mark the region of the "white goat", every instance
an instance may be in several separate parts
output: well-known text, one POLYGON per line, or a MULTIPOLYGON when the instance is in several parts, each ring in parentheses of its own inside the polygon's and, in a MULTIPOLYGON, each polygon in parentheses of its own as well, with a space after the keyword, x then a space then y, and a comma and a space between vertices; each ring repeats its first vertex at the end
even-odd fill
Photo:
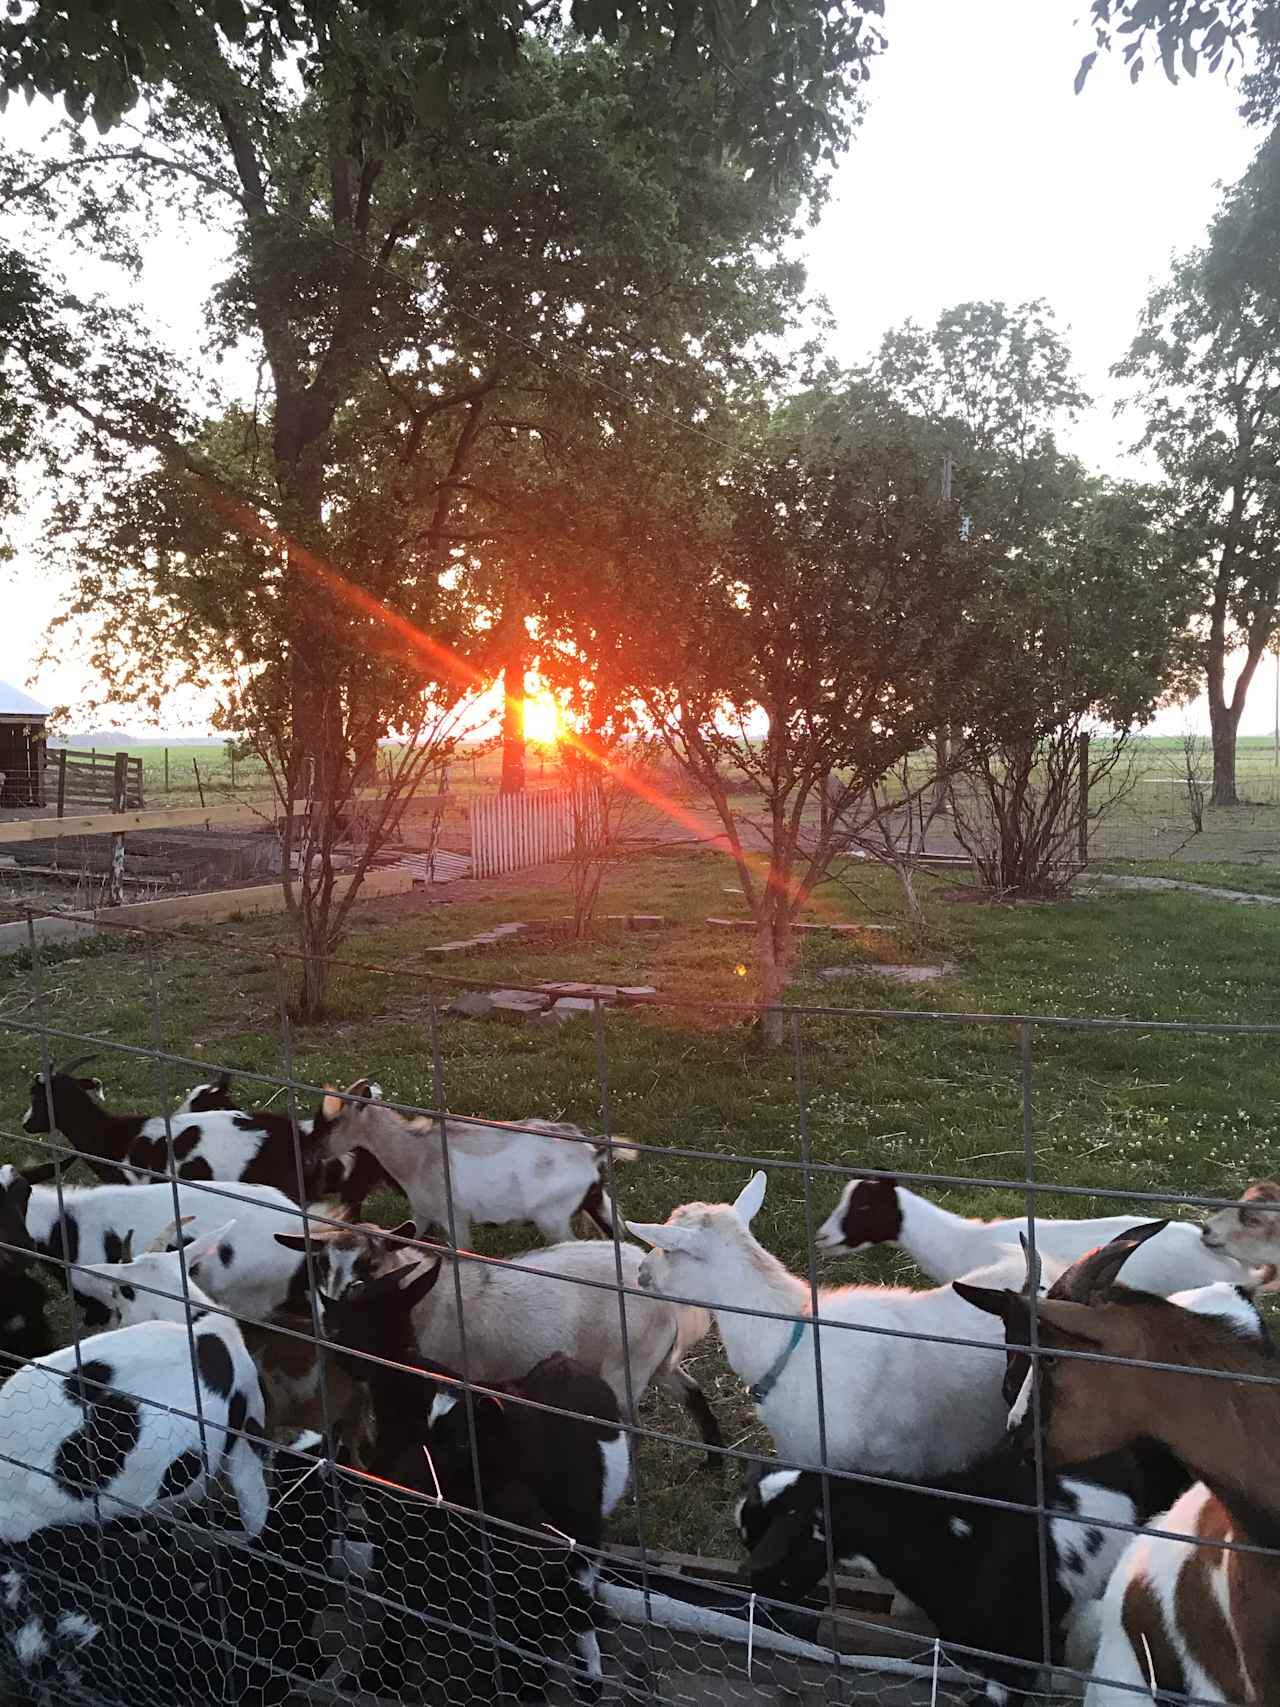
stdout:
POLYGON ((1204 1232, 1205 1243, 1213 1250, 1246 1265, 1256 1265, 1267 1272, 1261 1291, 1280 1290, 1280 1186, 1270 1180, 1250 1184, 1237 1205, 1214 1212, 1207 1219, 1204 1232))
MULTIPOLYGON (((224 1471, 235 1494, 243 1526, 254 1535, 262 1529, 269 1504, 259 1455, 264 1449, 263 1404, 256 1371, 233 1321, 207 1309, 210 1300, 193 1285, 183 1300, 177 1252, 106 1268, 84 1279, 129 1319, 129 1324, 65 1348, 18 1369, 0 1390, 0 1541, 19 1542, 48 1525, 117 1518, 159 1505, 192 1503, 204 1498, 214 1477, 224 1471), (164 1297, 135 1285, 158 1286, 164 1297)), ((192 1263, 211 1257, 229 1231, 225 1224, 189 1246, 192 1263)))
MULTIPOLYGON (((363 1079, 341 1095, 328 1090, 313 1129, 313 1141, 324 1155, 338 1157, 358 1146, 369 1152, 408 1198, 419 1235, 433 1225, 448 1233, 452 1209, 454 1242, 462 1248, 470 1244, 472 1223, 532 1222, 550 1243, 573 1240, 573 1215, 583 1211, 603 1233, 611 1236, 617 1215, 606 1184, 607 1146, 590 1140, 574 1125, 533 1120, 513 1131, 450 1115, 445 1122, 426 1116, 407 1116, 381 1104, 382 1088, 363 1079)), ((615 1162, 632 1160, 634 1151, 619 1145, 612 1148, 615 1162)))
MULTIPOLYGON (((1027 1216, 990 1221, 972 1220, 952 1213, 889 1178, 851 1180, 846 1186, 835 1208, 814 1238, 819 1250, 852 1253, 876 1244, 894 1244, 905 1251, 927 1275, 939 1282, 951 1281, 997 1259, 1001 1250, 1027 1233, 1027 1216)), ((1131 1282, 1136 1288, 1165 1296, 1176 1290, 1219 1282, 1255 1287, 1264 1277, 1231 1253, 1216 1246, 1198 1224, 1169 1222, 1155 1239, 1141 1246, 1134 1260, 1131 1282)), ((1069 1220, 1035 1217, 1036 1250, 1041 1254, 1064 1264, 1151 1219, 1150 1215, 1069 1220)))
MULTIPOLYGON (((391 1233, 392 1249, 383 1230, 366 1226, 312 1229, 313 1244, 320 1255, 317 1281, 323 1293, 335 1299, 391 1268, 416 1264, 425 1255, 442 1255, 444 1268, 438 1283, 414 1310, 412 1320, 418 1346, 427 1360, 454 1368, 481 1383, 501 1381, 559 1351, 603 1376, 625 1411, 628 1399, 628 1351, 631 1396, 637 1404, 655 1379, 691 1413, 709 1447, 723 1444, 718 1424, 700 1388, 680 1361, 710 1330, 707 1310, 635 1296, 644 1253, 630 1243, 571 1241, 523 1254, 510 1267, 411 1243, 411 1223, 391 1233), (625 1349, 617 1289, 619 1264, 625 1295, 626 1332, 625 1349), (459 1328, 458 1287, 461 1291, 462 1332, 459 1328)), ((278 1242, 295 1251, 303 1248, 302 1234, 277 1234, 278 1242)))
MULTIPOLYGON (((926 1292, 874 1286, 819 1290, 818 1301, 827 1462, 839 1467, 918 1476, 962 1468, 1001 1439, 1007 1413, 1000 1394, 1005 1360, 1003 1336, 948 1287, 926 1292), (918 1335, 985 1342, 975 1346, 906 1337, 918 1335)), ((630 1231, 654 1248, 640 1269, 642 1287, 704 1303, 713 1310, 729 1362, 746 1385, 783 1458, 804 1465, 821 1462, 813 1326, 763 1318, 752 1311, 808 1318, 812 1291, 754 1239, 748 1226, 763 1201, 767 1176, 758 1171, 733 1205, 692 1203, 676 1209, 665 1224, 628 1224, 630 1231)), ((1016 1282, 1024 1264, 1012 1251, 991 1271, 1016 1282)))

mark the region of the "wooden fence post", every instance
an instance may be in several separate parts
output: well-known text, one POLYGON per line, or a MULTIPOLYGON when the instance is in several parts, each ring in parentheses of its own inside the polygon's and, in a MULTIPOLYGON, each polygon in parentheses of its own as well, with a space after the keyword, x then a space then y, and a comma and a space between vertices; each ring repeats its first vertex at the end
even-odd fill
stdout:
MULTIPOLYGON (((124 897, 124 878, 125 840, 123 832, 115 832, 112 838, 112 857, 107 904, 113 906, 122 905, 124 897)), ((128 778, 128 753, 119 751, 114 758, 113 792, 113 811, 124 812, 127 808, 128 778)))
POLYGON ((61 748, 58 753, 58 763, 56 814, 59 819, 64 816, 65 808, 67 757, 67 748, 61 748))
POLYGON ((163 751, 164 767, 164 789, 167 797, 170 788, 169 765, 169 750, 166 745, 163 751))
POLYGON ((1088 865, 1089 845, 1089 785, 1090 779, 1089 758, 1090 738, 1087 732, 1079 736, 1078 819, 1078 851, 1079 863, 1082 869, 1088 865))

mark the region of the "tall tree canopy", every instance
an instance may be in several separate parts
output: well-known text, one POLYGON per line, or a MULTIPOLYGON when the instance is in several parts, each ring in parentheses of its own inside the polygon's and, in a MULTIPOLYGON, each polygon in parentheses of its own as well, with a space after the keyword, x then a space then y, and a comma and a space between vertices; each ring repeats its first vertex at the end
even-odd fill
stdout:
MULTIPOLYGON (((72 134, 63 155, 33 175, 73 228, 142 230, 157 203, 230 230, 233 259, 210 294, 209 347, 258 359, 260 389, 186 431, 123 407, 107 371, 74 390, 131 452, 107 481, 67 494, 62 519, 80 574, 71 616, 92 626, 109 687, 128 698, 174 678, 233 684, 222 719, 271 757, 283 801, 309 799, 308 866, 293 893, 314 975, 342 928, 328 847, 383 734, 419 730, 424 693, 438 735, 462 698, 492 676, 502 634, 518 632, 557 556, 548 538, 587 492, 591 463, 638 420, 704 444, 738 394, 753 391, 752 342, 785 330, 802 280, 795 266, 774 259, 797 214, 822 199, 825 162, 857 116, 858 84, 875 43, 851 11, 777 13, 769 27, 741 37, 730 77, 693 76, 710 26, 633 9, 617 46, 589 45, 549 24, 528 25, 505 57, 488 36, 470 40, 485 75, 450 57, 443 20, 422 8, 179 4, 130 72, 145 98, 130 133, 95 146, 72 134), (817 53, 825 67, 788 106, 796 65, 817 53), (150 443, 157 457, 141 469, 134 452, 150 443)), ((38 77, 40 52, 9 33, 11 80, 38 77)), ((106 56, 133 43, 124 6, 105 10, 106 56)), ((586 7, 580 28, 610 34, 606 12, 586 7)), ((71 65, 101 69, 91 42, 71 65)), ((60 53, 41 87, 58 85, 60 53)))
POLYGON ((1187 552, 1203 564, 1195 661, 1207 687, 1213 744, 1215 804, 1230 805, 1237 800, 1235 768, 1237 732, 1249 687, 1280 620, 1280 278, 1275 263, 1280 225, 1280 137, 1269 138, 1246 175, 1227 195, 1204 248, 1177 260, 1170 278, 1150 296, 1133 347, 1116 372, 1134 381, 1134 395, 1146 418, 1141 443, 1157 455, 1170 485, 1187 552), (1227 675, 1236 654, 1242 659, 1233 684, 1227 675))

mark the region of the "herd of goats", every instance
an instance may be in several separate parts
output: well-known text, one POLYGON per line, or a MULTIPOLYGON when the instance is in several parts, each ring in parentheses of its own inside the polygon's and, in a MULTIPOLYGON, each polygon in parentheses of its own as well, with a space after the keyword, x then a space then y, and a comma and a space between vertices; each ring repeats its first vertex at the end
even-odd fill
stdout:
POLYGON ((228 1079, 197 1087, 168 1117, 113 1113, 81 1060, 34 1079, 24 1132, 62 1135, 51 1160, 0 1171, 0 1685, 22 1700, 120 1707, 279 1702, 313 1687, 448 1704, 540 1695, 560 1683, 589 1700, 603 1687, 601 1556, 608 1520, 629 1487, 636 1406, 657 1382, 695 1419, 712 1474, 727 1464, 716 1415, 682 1361, 712 1325, 778 1456, 749 1466, 735 1509, 753 1604, 816 1621, 834 1567, 868 1566, 930 1619, 979 1700, 1000 1705, 1086 1673, 1092 1707, 1164 1695, 1272 1707, 1280 1700, 1280 1366, 1255 1300, 1280 1268, 1280 1186, 1259 1183, 1204 1221, 963 1219, 883 1175, 850 1179, 814 1241, 828 1254, 896 1245, 937 1283, 927 1290, 864 1284, 823 1288, 790 1272, 750 1231, 767 1185, 756 1172, 733 1204, 685 1203, 659 1224, 621 1219, 614 1170, 635 1153, 564 1124, 442 1121, 395 1108, 369 1080, 326 1094, 311 1119, 236 1109, 228 1079), (466 1250, 476 1223, 533 1223, 548 1244, 506 1262, 466 1250), (390 1230, 363 1220, 365 1198, 389 1184, 404 1194, 413 1218, 390 1230), (76 1335, 56 1350, 45 1281, 70 1289, 76 1335), (96 1184, 67 1183, 73 1164, 92 1171, 96 1184), (608 1237, 574 1237, 577 1216, 608 1237))

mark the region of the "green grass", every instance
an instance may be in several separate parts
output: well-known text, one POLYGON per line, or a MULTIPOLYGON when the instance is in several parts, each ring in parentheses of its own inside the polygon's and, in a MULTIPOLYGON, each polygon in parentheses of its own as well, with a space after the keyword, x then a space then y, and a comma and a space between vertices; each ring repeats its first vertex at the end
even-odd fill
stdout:
MULTIPOLYGON (((764 1055, 746 1018, 715 1006, 748 1000, 749 936, 706 929, 703 917, 732 911, 730 867, 715 853, 691 851, 632 861, 615 877, 602 909, 661 911, 672 923, 653 935, 612 929, 585 946, 568 942, 552 922, 567 906, 564 892, 511 879, 506 899, 436 906, 384 901, 360 909, 346 955, 384 969, 337 972, 332 1017, 291 1037, 296 1075, 315 1084, 373 1074, 404 1101, 432 1101, 431 1011, 434 967, 421 950, 485 924, 523 918, 535 929, 459 967, 469 979, 520 984, 555 977, 653 984, 685 1005, 609 1013, 605 1024, 611 1128, 648 1144, 709 1150, 713 1161, 649 1154, 622 1174, 624 1210, 639 1219, 662 1219, 681 1201, 732 1197, 750 1170, 735 1154, 775 1163, 756 1231, 793 1267, 807 1263, 802 1178, 777 1164, 801 1156, 802 1133, 791 1049, 764 1055)), ((1176 895, 1107 894, 1058 906, 985 906, 959 885, 929 884, 930 957, 954 961, 957 973, 941 985, 901 988, 873 976, 876 962, 912 957, 893 933, 806 938, 792 998, 815 1003, 1155 1020, 1272 1021, 1280 1011, 1280 914, 1176 895), (833 985, 816 974, 833 963, 864 969, 833 985)), ((1042 1029, 1033 1033, 1036 1166, 1045 1183, 1091 1186, 1091 1199, 1047 1198, 1046 1212, 1092 1213, 1114 1188, 1230 1194, 1273 1170, 1280 1095, 1275 1038, 1042 1029)), ((829 1015, 801 1022, 807 1130, 815 1161, 1015 1179, 1023 1172, 1019 1040, 1009 1024, 949 1025, 829 1015)), ((110 1044, 160 1042, 171 1051, 278 1076, 284 1069, 274 946, 288 944, 284 922, 267 918, 209 933, 208 943, 175 943, 156 950, 157 1018, 153 1019, 144 953, 52 958, 42 976, 49 1024, 102 1038, 102 1072, 114 1104, 155 1106, 159 1089, 151 1063, 110 1052, 110 1044)), ((505 1119, 534 1115, 602 1125, 595 1036, 586 1022, 553 1034, 444 1017, 439 1022, 447 1105, 505 1119)), ((729 1496, 701 1471, 699 1454, 650 1444, 641 1461, 648 1541, 680 1549, 730 1553, 729 1496)), ((0 965, 0 1150, 10 1158, 32 1153, 17 1129, 40 1047, 6 1021, 33 1022, 41 1010, 29 968, 0 965)), ((895 892, 883 873, 851 872, 860 900, 829 886, 813 915, 899 923, 895 892)), ((716 1350, 706 1346, 693 1361, 734 1442, 758 1440, 749 1406, 716 1350)), ((965 1213, 1016 1213, 1022 1195, 965 1185, 936 1195, 965 1213)), ((885 1260, 839 1264, 830 1277, 886 1277, 909 1266, 885 1260)), ((686 1419, 662 1396, 645 1408, 652 1425, 687 1436, 686 1419)), ((484 1232, 480 1248, 507 1253, 521 1245, 520 1231, 484 1232)), ((813 1210, 824 1217, 838 1187, 818 1176, 813 1210)), ((175 1069, 168 1087, 181 1093, 201 1074, 175 1069)), ((398 1221, 402 1211, 390 1200, 375 1206, 398 1221)), ((54 1056, 77 1048, 54 1040, 54 1056)))

